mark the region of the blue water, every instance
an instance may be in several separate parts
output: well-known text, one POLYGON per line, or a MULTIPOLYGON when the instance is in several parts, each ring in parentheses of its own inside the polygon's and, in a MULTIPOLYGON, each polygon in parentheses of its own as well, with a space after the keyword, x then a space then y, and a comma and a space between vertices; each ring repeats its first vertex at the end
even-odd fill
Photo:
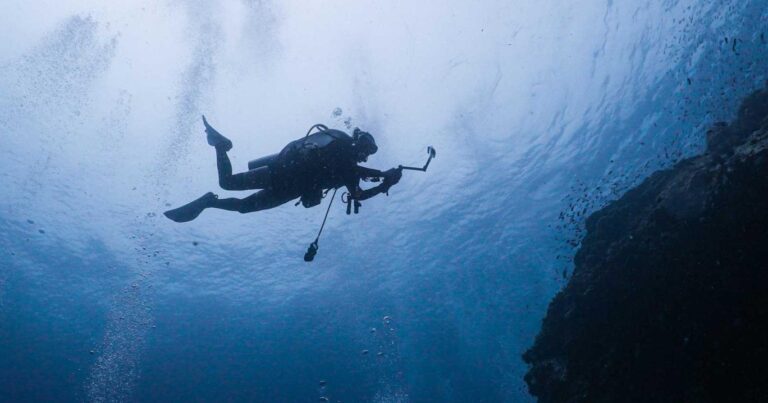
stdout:
POLYGON ((763 1, 525 2, 457 2, 435 7, 423 2, 273 2, 268 0, 128 2, 6 0, 0 10, 0 174, 0 324, 0 401, 285 401, 464 402, 529 401, 520 354, 531 345, 550 299, 566 283, 586 216, 653 172, 704 149, 704 129, 714 121, 730 120, 741 97, 764 84, 767 68, 768 5, 763 1), (375 134, 381 150, 367 164, 379 168, 423 162, 428 144, 439 151, 427 174, 408 173, 390 193, 365 202, 358 216, 346 216, 340 203, 333 206, 316 261, 309 265, 301 259, 319 226, 326 204, 310 210, 288 204, 270 211, 246 215, 210 210, 191 223, 175 224, 160 213, 195 198, 217 188, 214 152, 205 142, 200 114, 235 142, 231 155, 237 172, 249 159, 275 152, 318 122, 342 129, 358 126, 375 134))

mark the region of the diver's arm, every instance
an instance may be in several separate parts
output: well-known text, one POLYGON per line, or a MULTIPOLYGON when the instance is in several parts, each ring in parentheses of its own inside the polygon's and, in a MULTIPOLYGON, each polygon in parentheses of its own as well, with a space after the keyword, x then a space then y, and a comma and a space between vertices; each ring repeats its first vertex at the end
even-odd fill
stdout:
POLYGON ((352 199, 361 200, 365 200, 382 193, 387 193, 391 186, 399 182, 402 172, 401 168, 393 168, 386 171, 382 171, 357 165, 352 169, 346 170, 347 174, 345 181, 345 185, 352 199), (361 178, 383 178, 382 183, 372 188, 363 190, 359 185, 361 178))
POLYGON ((382 171, 374 169, 361 166, 357 166, 356 169, 357 173, 360 178, 382 178, 386 175, 382 171))
POLYGON ((375 196, 388 190, 388 185, 386 188, 383 183, 379 185, 369 189, 364 190, 359 186, 360 178, 356 176, 349 176, 346 181, 346 187, 348 192, 352 199, 359 200, 365 200, 375 196))
POLYGON ((391 187, 399 182, 402 172, 399 168, 394 168, 385 172, 378 171, 384 179, 382 183, 370 189, 362 190, 359 185, 359 179, 351 180, 346 185, 349 192, 353 199, 360 200, 365 200, 382 193, 387 193, 391 187))
POLYGON ((349 192, 353 199, 362 201, 368 199, 377 195, 388 191, 389 187, 383 185, 385 184, 381 184, 369 189, 363 190, 357 185, 354 190, 350 190, 349 185, 347 188, 349 192))

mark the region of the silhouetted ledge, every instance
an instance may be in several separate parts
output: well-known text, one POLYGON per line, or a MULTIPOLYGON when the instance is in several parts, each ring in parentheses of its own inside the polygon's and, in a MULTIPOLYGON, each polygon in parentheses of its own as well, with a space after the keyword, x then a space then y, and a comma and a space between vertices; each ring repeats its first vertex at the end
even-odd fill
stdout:
POLYGON ((587 233, 575 258, 575 269, 569 282, 552 301, 534 345, 522 356, 530 367, 525 379, 531 393, 543 402, 723 402, 768 401, 768 89, 756 92, 744 99, 735 123, 719 123, 707 132, 707 153, 680 162, 670 169, 656 172, 620 199, 591 215, 586 222, 587 233))

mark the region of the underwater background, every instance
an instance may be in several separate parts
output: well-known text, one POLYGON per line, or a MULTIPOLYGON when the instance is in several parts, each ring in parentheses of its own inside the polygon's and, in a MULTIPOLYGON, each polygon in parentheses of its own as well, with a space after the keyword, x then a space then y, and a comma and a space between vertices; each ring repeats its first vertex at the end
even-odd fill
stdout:
POLYGON ((527 368, 520 355, 532 345, 550 300, 568 279, 587 215, 619 196, 653 172, 705 149, 704 131, 714 122, 731 120, 742 97, 765 84, 768 61, 768 3, 761 1, 493 1, 471 2, 339 1, 156 1, 132 2, 5 0, 0 6, 0 203, 0 401, 243 401, 504 402, 532 401, 523 379, 527 368), (220 195, 248 195, 217 189, 214 149, 205 143, 201 113, 235 144, 230 154, 236 171, 245 170, 248 160, 277 151, 317 122, 348 131, 357 126, 375 135, 380 151, 365 165, 379 169, 423 163, 429 144, 439 152, 426 174, 407 172, 391 193, 364 202, 359 215, 347 216, 338 200, 333 206, 313 264, 301 259, 316 234, 329 199, 313 210, 292 205, 247 215, 208 210, 192 223, 176 224, 161 213, 212 190, 220 195))

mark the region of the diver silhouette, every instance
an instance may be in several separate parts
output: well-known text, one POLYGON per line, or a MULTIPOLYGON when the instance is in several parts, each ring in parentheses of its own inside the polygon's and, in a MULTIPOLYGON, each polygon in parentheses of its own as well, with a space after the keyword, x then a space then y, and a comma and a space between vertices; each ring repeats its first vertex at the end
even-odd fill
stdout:
POLYGON ((233 146, 232 142, 210 126, 203 115, 208 144, 215 147, 219 184, 222 189, 233 191, 259 189, 256 193, 243 199, 233 198, 220 199, 216 194, 209 192, 188 204, 164 213, 166 217, 177 222, 187 222, 196 218, 204 209, 213 208, 248 213, 274 208, 297 198, 307 208, 320 204, 326 190, 335 189, 345 186, 348 192, 349 206, 354 202, 356 211, 360 201, 389 191, 390 187, 398 183, 402 175, 402 167, 381 171, 357 165, 379 150, 373 136, 356 128, 351 136, 342 131, 328 128, 319 124, 312 126, 305 137, 291 142, 278 153, 250 161, 246 172, 233 174, 232 166, 227 153, 233 146), (381 180, 381 184, 364 191, 360 186, 360 180, 381 180), (315 128, 319 131, 311 134, 315 128))

